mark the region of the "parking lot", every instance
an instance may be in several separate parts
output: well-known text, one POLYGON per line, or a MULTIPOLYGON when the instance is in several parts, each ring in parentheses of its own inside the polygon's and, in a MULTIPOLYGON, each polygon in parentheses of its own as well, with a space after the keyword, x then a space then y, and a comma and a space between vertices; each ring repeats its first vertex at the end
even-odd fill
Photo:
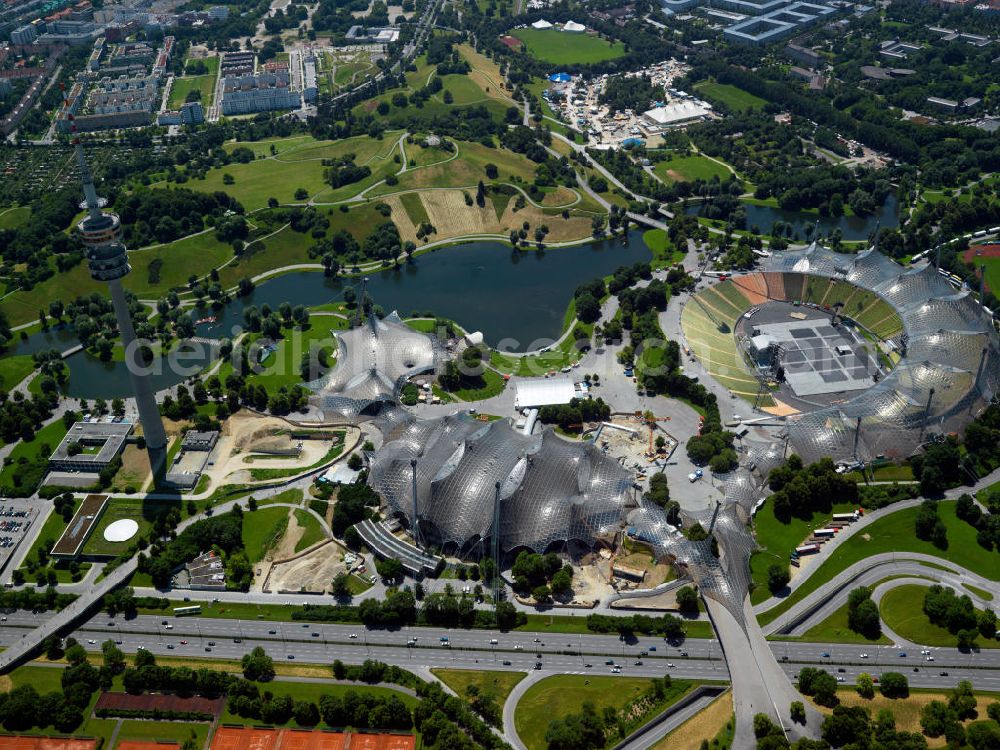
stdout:
POLYGON ((24 501, 10 500, 0 500, 0 571, 4 570, 11 557, 37 518, 37 511, 24 501))

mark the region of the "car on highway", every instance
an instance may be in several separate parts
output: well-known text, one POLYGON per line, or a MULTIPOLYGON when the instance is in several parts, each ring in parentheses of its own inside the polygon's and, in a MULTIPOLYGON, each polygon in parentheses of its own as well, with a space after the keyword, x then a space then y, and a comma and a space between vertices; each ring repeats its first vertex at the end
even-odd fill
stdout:
POLYGON ((522 648, 520 644, 515 644, 514 647, 515 650, 521 650, 522 648))
POLYGON ((939 676, 944 677, 950 676, 948 675, 950 674, 946 671, 941 671, 940 673, 939 671, 939 676))
POLYGON ((643 661, 641 660, 636 660, 634 664, 636 666, 643 666, 643 661))
POLYGON ((270 629, 268 632, 268 634, 273 635, 277 634, 277 631, 274 629, 270 629))
POLYGON ((541 643, 540 639, 538 638, 536 638, 532 641, 535 643, 541 643))
POLYGON ((206 646, 204 649, 205 652, 210 652, 212 651, 211 647, 206 646))
POLYGON ((167 646, 168 650, 173 650, 175 649, 175 645, 173 644, 168 644, 167 646))
POLYGON ((350 639, 357 639, 357 637, 358 637, 356 633, 351 633, 349 636, 350 639))
POLYGON ((846 679, 842 676, 838 675, 836 678, 837 682, 844 682, 845 680, 846 679))
POLYGON ((866 653, 861 653, 860 656, 861 659, 868 659, 869 657, 870 656, 866 653))
POLYGON ((898 655, 899 658, 905 658, 907 657, 907 653, 905 651, 901 651, 898 655))
POLYGON ((585 668, 592 668, 592 664, 591 663, 587 663, 583 666, 585 666, 585 668))
POLYGON ((621 667, 616 665, 612 667, 611 671, 614 673, 620 673, 621 671, 621 667))
POLYGON ((243 642, 242 639, 243 638, 237 637, 235 638, 233 638, 233 643, 237 643, 238 644, 243 642))
POLYGON ((311 635, 311 637, 316 638, 318 638, 320 634, 317 632, 312 632, 311 635))
POLYGON ((92 639, 89 639, 88 638, 87 643, 92 645, 96 644, 96 640, 92 639))
POLYGON ((648 650, 653 652, 657 651, 657 647, 655 646, 650 646, 648 650))
POLYGON ((502 664, 505 666, 509 666, 511 665, 511 661, 509 660, 503 660, 502 664))
POLYGON ((926 656, 925 659, 925 661, 929 662, 933 662, 934 660, 934 656, 926 656))
POLYGON ((165 629, 170 630, 174 629, 174 626, 171 624, 167 624, 163 627, 165 627, 165 629))
POLYGON ((542 662, 539 661, 535 663, 534 668, 535 670, 539 670, 542 669, 542 662))
POLYGON ((614 661, 613 659, 609 659, 605 661, 605 664, 608 665, 613 666, 615 662, 614 661))
POLYGON ((288 654, 287 657, 287 659, 292 660, 295 658, 294 654, 288 654))
POLYGON ((668 662, 666 666, 668 667, 666 668, 674 668, 675 665, 672 663, 668 662))
POLYGON ((181 645, 187 645, 189 641, 185 640, 180 640, 179 643, 181 645))
POLYGON ((498 643, 498 639, 497 639, 493 638, 495 639, 490 639, 489 643, 492 645, 497 645, 498 643))
POLYGON ((924 649, 920 651, 921 655, 928 655, 932 652, 928 649, 924 649))
POLYGON ((842 667, 841 667, 837 669, 838 673, 845 673, 846 671, 846 669, 842 667))
POLYGON ((213 648, 216 644, 217 643, 213 641, 209 641, 208 644, 209 646, 213 646, 213 648))
POLYGON ((823 652, 819 655, 823 658, 830 658, 831 656, 829 652, 823 652))
POLYGON ((445 636, 441 636, 439 639, 439 641, 443 643, 449 641, 449 637, 445 636))

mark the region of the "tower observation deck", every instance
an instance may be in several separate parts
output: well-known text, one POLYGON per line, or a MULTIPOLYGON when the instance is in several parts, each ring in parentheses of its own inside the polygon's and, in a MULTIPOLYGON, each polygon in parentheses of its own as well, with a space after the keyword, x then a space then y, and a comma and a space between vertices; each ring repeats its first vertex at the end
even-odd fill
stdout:
POLYGON ((113 212, 102 210, 106 202, 98 197, 91 173, 86 161, 80 141, 77 137, 74 141, 75 153, 83 185, 87 213, 76 227, 85 246, 89 269, 93 279, 107 282, 124 348, 125 359, 152 467, 155 472, 165 458, 166 436, 149 379, 146 364, 141 360, 140 351, 127 301, 120 280, 130 272, 125 245, 121 241, 122 232, 120 218, 113 212))

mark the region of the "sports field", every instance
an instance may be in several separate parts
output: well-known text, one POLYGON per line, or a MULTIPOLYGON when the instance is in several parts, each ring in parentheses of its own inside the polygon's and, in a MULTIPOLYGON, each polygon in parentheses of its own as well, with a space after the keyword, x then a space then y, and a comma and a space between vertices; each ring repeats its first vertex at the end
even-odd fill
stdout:
POLYGON ((984 269, 986 276, 986 284, 988 289, 996 294, 1000 287, 1000 245, 995 243, 968 249, 963 255, 965 262, 984 269))
POLYGON ((528 28, 516 30, 513 35, 522 42, 524 48, 532 57, 556 65, 586 64, 606 61, 620 57, 625 54, 624 44, 617 42, 612 43, 595 36, 562 32, 555 29, 540 29, 528 28))
POLYGON ((695 89, 709 101, 721 103, 734 110, 761 109, 766 104, 765 100, 729 84, 725 84, 714 81, 706 81, 696 85, 695 89))

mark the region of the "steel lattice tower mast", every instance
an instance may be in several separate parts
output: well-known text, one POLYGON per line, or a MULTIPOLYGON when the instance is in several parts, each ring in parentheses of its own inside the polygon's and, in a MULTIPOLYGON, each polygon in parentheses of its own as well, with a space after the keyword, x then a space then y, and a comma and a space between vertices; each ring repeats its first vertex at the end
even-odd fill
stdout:
POLYGON ((125 358, 152 467, 155 474, 165 455, 166 437, 148 375, 143 372, 146 366, 140 359, 139 348, 135 343, 136 335, 121 281, 131 270, 125 245, 121 241, 122 230, 119 217, 111 212, 102 210, 104 202, 97 194, 91 173, 85 159, 80 139, 76 136, 73 142, 84 191, 87 214, 78 224, 77 228, 85 246, 90 273, 93 279, 107 282, 125 353, 125 358))

